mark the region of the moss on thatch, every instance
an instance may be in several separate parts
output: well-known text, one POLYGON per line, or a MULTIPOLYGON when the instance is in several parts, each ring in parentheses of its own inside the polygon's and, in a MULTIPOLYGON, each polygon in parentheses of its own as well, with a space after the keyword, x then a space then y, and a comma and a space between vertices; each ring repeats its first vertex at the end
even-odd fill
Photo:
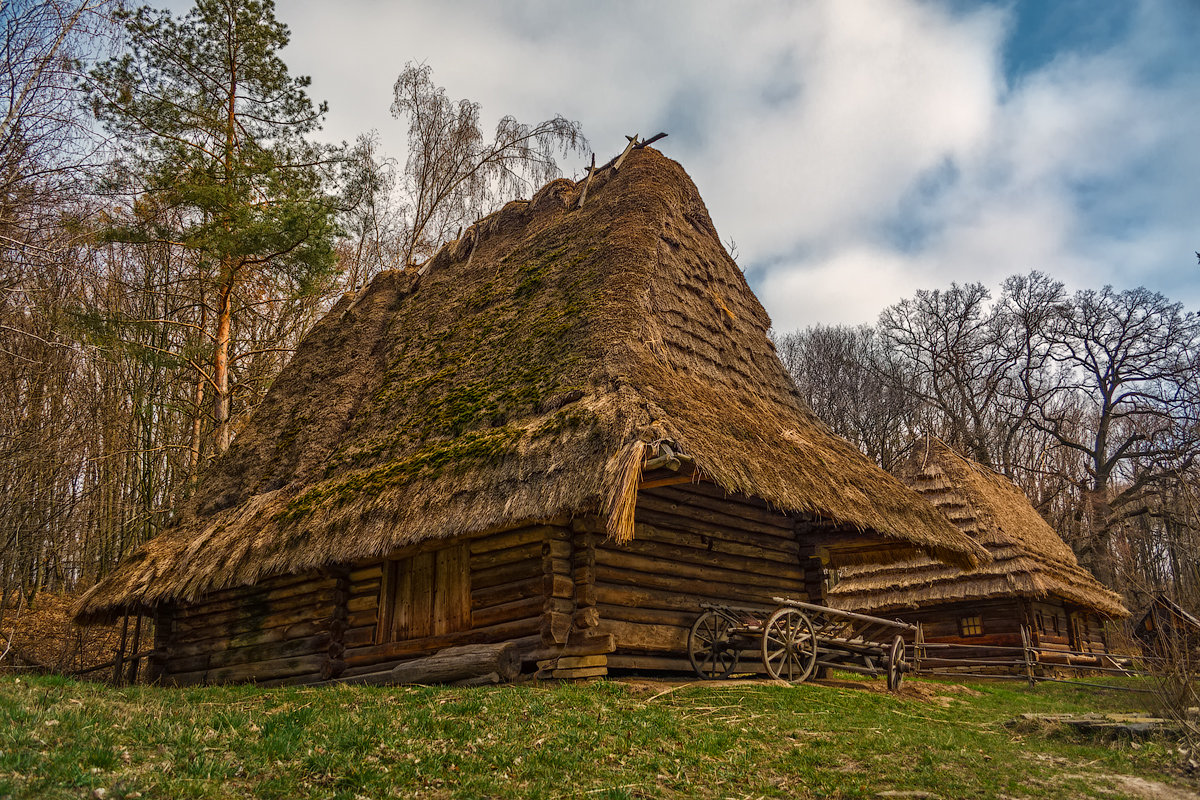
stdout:
POLYGON ((144 608, 271 576, 385 554, 403 545, 569 515, 611 513, 614 532, 629 531, 630 452, 663 439, 691 457, 700 473, 727 489, 763 498, 782 511, 804 513, 884 536, 942 557, 970 563, 980 550, 915 495, 832 434, 805 409, 766 336, 770 320, 724 249, 693 183, 676 163, 647 148, 631 153, 619 173, 604 169, 592 182, 585 207, 575 208, 582 185, 561 179, 548 184, 529 202, 514 202, 475 225, 421 268, 382 274, 359 293, 343 298, 306 338, 230 451, 215 464, 172 528, 153 540, 86 596, 79 609, 83 618, 111 615, 121 608, 144 608))
POLYGON ((896 473, 964 532, 987 548, 992 559, 971 573, 925 558, 890 563, 858 566, 839 571, 839 581, 829 593, 830 604, 843 609, 869 612, 930 607, 941 603, 1020 596, 1036 599, 1054 597, 1098 612, 1109 617, 1125 617, 1129 615, 1119 595, 1102 586, 1088 571, 1079 565, 1072 550, 1038 513, 1021 490, 1007 478, 963 457, 938 439, 930 437, 915 448, 910 458, 898 468, 896 473))

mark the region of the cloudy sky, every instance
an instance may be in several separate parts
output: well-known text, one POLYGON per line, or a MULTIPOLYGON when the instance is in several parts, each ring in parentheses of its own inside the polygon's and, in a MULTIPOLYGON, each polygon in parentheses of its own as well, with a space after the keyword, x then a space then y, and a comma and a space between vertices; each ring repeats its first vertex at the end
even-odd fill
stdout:
MULTIPOLYGON (((529 123, 560 113, 582 123, 600 162, 622 149, 625 134, 669 132, 659 149, 684 165, 700 188, 723 240, 736 242, 738 261, 781 332, 814 323, 872 322, 882 308, 920 289, 978 280, 995 289, 1005 276, 1038 268, 1075 287, 1146 285, 1200 309, 1200 125, 1200 0, 1069 0, 1016 2, 884 0, 801 0, 797 2, 435 2, 278 0, 277 15, 292 28, 293 42, 283 53, 293 72, 313 76, 312 95, 331 104, 324 135, 339 141, 377 128, 385 151, 403 161, 406 128, 389 114, 393 83, 407 60, 426 62, 451 97, 478 100, 487 126, 508 112, 529 123)), ((566 175, 579 175, 582 157, 563 164, 566 175)))

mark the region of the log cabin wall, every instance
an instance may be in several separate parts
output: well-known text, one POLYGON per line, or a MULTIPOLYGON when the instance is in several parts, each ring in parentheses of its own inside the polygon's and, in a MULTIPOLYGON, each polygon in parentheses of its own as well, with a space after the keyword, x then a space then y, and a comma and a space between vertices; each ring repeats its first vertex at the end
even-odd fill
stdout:
POLYGON ((276 577, 251 586, 213 592, 196 601, 161 610, 157 618, 156 647, 159 652, 153 671, 158 680, 169 685, 217 684, 253 680, 269 685, 313 682, 334 676, 340 667, 348 584, 346 571, 326 570, 306 574, 276 577))
POLYGON ((547 641, 566 640, 575 610, 571 531, 566 522, 559 525, 531 525, 470 539, 430 542, 400 551, 385 559, 374 559, 312 573, 272 578, 252 586, 210 593, 198 601, 161 609, 156 618, 156 656, 152 671, 163 684, 186 685, 255 681, 263 685, 302 684, 365 673, 458 644, 513 641, 529 654, 547 641), (405 594, 397 598, 397 584, 405 594))
MULTIPOLYGON (((1022 647, 1020 627, 1025 623, 1027 613, 1022 601, 1017 598, 998 599, 945 604, 918 610, 898 610, 890 612, 879 612, 878 616, 893 618, 922 625, 924 641, 929 642, 970 645, 974 647, 1022 647), (976 620, 979 632, 975 633, 976 620)), ((971 658, 1003 658, 1012 656, 1006 650, 971 650, 971 658)))
POLYGON ((635 512, 634 540, 621 545, 604 539, 600 530, 595 530, 594 595, 598 616, 597 633, 614 635, 616 652, 608 658, 608 666, 620 668, 690 670, 687 654, 687 639, 691 624, 701 612, 700 602, 773 607, 775 595, 806 601, 810 585, 820 586, 819 566, 815 578, 808 557, 802 558, 792 519, 753 498, 726 495, 722 489, 703 483, 641 489, 635 512))

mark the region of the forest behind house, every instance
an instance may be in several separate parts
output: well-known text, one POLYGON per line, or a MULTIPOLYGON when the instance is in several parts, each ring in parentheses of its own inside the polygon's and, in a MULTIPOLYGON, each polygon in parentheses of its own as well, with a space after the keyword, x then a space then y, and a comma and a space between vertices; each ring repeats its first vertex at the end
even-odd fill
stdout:
MULTIPOLYGON (((308 97, 309 79, 291 75, 279 54, 289 36, 269 1, 200 0, 187 15, 124 8, 109 0, 17 0, 6 7, 0 110, 0 435, 0 616, 18 614, 40 591, 76 592, 92 584, 166 525, 208 464, 230 446, 304 334, 337 299, 384 270, 422 263, 461 230, 509 199, 526 196, 560 171, 556 160, 588 149, 580 124, 560 117, 526 124, 506 115, 488 135, 477 103, 449 99, 427 65, 409 63, 396 80, 391 112, 410 135, 407 154, 384 154, 373 131, 337 146, 318 138, 326 106, 308 97)), ((1139 610, 1161 593, 1194 610, 1200 593, 1200 319, 1180 304, 1152 291, 1093 286, 1071 292, 1038 265, 1018 264, 995 296, 962 266, 963 284, 918 292, 883 310, 875 326, 818 326, 776 336, 777 351, 815 414, 886 470, 931 435, 1014 480, 1092 572, 1139 610)))

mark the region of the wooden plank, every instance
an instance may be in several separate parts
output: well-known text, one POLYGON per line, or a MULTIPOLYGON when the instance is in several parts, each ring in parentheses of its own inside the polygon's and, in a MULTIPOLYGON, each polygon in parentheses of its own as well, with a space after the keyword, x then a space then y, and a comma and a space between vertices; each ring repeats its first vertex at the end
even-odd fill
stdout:
POLYGON ((397 632, 397 639, 419 638, 435 634, 434 617, 434 608, 435 552, 427 551, 413 555, 411 559, 411 610, 406 630, 397 632))
POLYGON ((599 655, 577 656, 563 656, 558 658, 556 662, 556 667, 560 669, 572 669, 602 666, 606 666, 608 661, 608 656, 604 654, 599 655))
POLYGON ((331 641, 331 634, 327 631, 307 637, 244 647, 223 649, 212 652, 189 657, 171 658, 167 664, 167 673, 190 672, 249 663, 268 661, 326 651, 331 641))
POLYGON ((607 667, 587 667, 589 668, 567 669, 556 669, 552 671, 551 676, 555 679, 567 680, 600 677, 607 675, 607 667))

